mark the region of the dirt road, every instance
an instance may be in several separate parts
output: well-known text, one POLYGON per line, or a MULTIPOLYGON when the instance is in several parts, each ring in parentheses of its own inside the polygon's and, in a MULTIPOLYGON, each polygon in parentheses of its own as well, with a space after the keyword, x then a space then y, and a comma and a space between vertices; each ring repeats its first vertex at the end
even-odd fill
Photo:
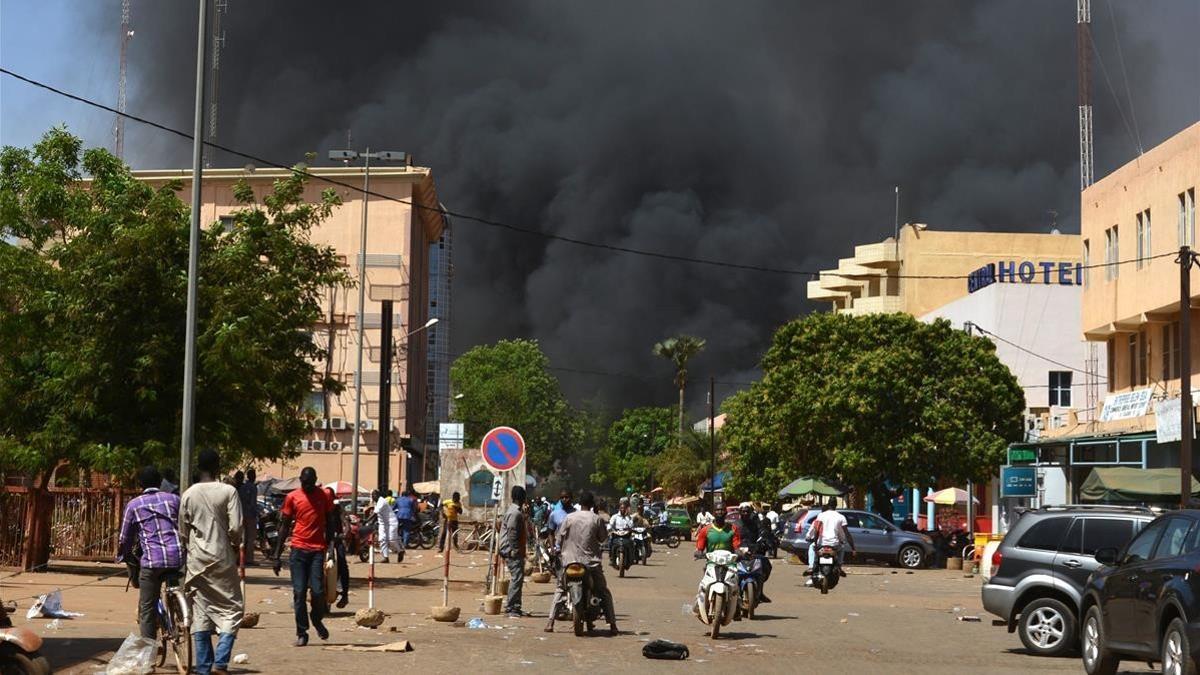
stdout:
MULTIPOLYGON (((527 584, 524 607, 538 616, 516 620, 481 614, 484 555, 454 557, 451 604, 462 608, 462 621, 481 616, 496 628, 476 629, 436 623, 426 617, 430 605, 441 604, 440 561, 432 551, 412 551, 404 564, 378 565, 377 605, 390 615, 380 631, 354 627, 351 611, 366 605, 365 564, 351 564, 355 580, 351 606, 328 619, 332 644, 378 644, 406 638, 415 650, 404 654, 372 654, 326 651, 314 635, 308 648, 293 648, 294 627, 287 570, 277 579, 267 567, 249 570, 248 609, 263 614, 258 628, 242 630, 234 652, 249 654, 249 664, 234 667, 234 672, 364 672, 414 666, 426 672, 506 672, 524 668, 539 672, 585 669, 600 673, 627 671, 630 667, 669 670, 703 667, 726 673, 735 667, 754 672, 850 672, 992 673, 1081 672, 1079 658, 1047 659, 1024 655, 1018 638, 993 625, 980 606, 979 577, 967 578, 960 572, 928 570, 911 574, 888 567, 854 566, 843 583, 826 597, 802 586, 801 567, 779 561, 766 590, 774 603, 762 606, 755 620, 734 623, 714 642, 684 605, 690 602, 702 571, 687 542, 674 551, 658 547, 649 565, 636 567, 624 580, 609 574, 622 629, 621 636, 576 638, 565 623, 553 635, 542 632, 552 593, 551 585, 527 584), (688 662, 651 662, 640 656, 643 643, 658 637, 685 643, 692 654, 688 662), (980 623, 959 621, 959 616, 979 616, 980 623)), ((46 652, 58 672, 95 673, 135 626, 136 593, 124 591, 124 578, 94 581, 115 568, 98 566, 81 570, 90 574, 26 574, 0 581, 0 595, 7 600, 21 597, 20 624, 32 595, 63 587, 64 608, 87 614, 50 631, 44 618, 28 622, 47 639, 46 652)), ((1146 672, 1145 665, 1129 664, 1137 672, 1146 672)))

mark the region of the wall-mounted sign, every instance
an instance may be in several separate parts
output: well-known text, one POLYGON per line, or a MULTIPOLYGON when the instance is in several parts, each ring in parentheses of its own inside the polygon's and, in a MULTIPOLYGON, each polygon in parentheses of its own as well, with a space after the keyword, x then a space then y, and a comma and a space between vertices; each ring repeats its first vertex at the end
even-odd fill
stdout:
POLYGON ((1030 466, 1001 466, 1001 498, 1016 497, 1035 497, 1037 493, 1037 468, 1030 466))
POLYGON ((1052 284, 1069 286, 1082 284, 1082 264, 1073 262, 1031 261, 999 261, 986 264, 968 275, 968 292, 972 293, 996 283, 1052 284))
MULTIPOLYGON (((1181 398, 1173 398, 1158 401, 1155 406, 1156 420, 1156 439, 1158 443, 1180 442, 1182 438, 1181 398)), ((1193 400, 1198 400, 1197 396, 1199 392, 1193 391, 1193 400)), ((1193 425, 1193 437, 1195 437, 1196 425, 1193 425)), ((1193 411, 1193 421, 1196 419, 1193 411)))
POLYGON ((461 423, 439 423, 439 450, 456 449, 463 447, 464 439, 464 425, 461 423))
POLYGON ((1148 388, 1125 392, 1110 394, 1106 397, 1099 421, 1106 422, 1136 418, 1147 414, 1151 398, 1152 390, 1148 388))
POLYGON ((1036 450, 1031 448, 1008 448, 1008 460, 1009 464, 1020 464, 1035 463, 1038 459, 1036 450))

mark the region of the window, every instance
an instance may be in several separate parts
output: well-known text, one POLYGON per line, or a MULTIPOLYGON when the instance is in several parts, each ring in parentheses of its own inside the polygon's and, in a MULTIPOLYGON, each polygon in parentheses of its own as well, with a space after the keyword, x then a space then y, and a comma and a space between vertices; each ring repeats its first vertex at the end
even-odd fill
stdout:
POLYGON ((1167 558, 1176 557, 1183 554, 1188 533, 1193 523, 1191 519, 1180 517, 1173 517, 1168 519, 1166 528, 1153 556, 1155 558, 1167 558))
POLYGON ((311 391, 308 397, 307 404, 307 409, 316 417, 323 418, 325 413, 324 396, 324 392, 320 391, 311 391))
POLYGON ((1018 543, 1018 547, 1038 550, 1057 551, 1065 536, 1072 521, 1072 516, 1047 518, 1034 524, 1021 538, 1018 543))
POLYGON ((1128 385, 1132 387, 1138 383, 1138 354, 1139 350, 1138 345, 1138 333, 1130 333, 1127 339, 1128 373, 1128 385))
POLYGON ((496 503, 491 499, 493 480, 493 475, 490 471, 484 470, 475 471, 470 477, 469 482, 469 504, 472 506, 490 506, 496 503))
POLYGON ((1106 350, 1107 364, 1106 375, 1107 391, 1112 392, 1116 390, 1116 358, 1115 339, 1110 337, 1106 342, 1106 350))
POLYGON ((862 514, 860 516, 861 528, 886 531, 889 529, 889 525, 880 517, 873 515, 862 514))
POLYGON ((1083 242, 1083 264, 1082 268, 1083 276, 1082 283, 1085 288, 1089 285, 1091 257, 1090 256, 1090 240, 1085 239, 1083 242))
POLYGON ((1166 520, 1162 519, 1154 522, 1143 530, 1129 545, 1122 560, 1123 564, 1133 563, 1148 560, 1159 536, 1166 524, 1166 520))
POLYGON ((1185 246, 1194 247, 1196 242, 1195 236, 1196 214, 1196 201, 1195 188, 1191 188, 1178 195, 1178 243, 1180 247, 1185 246))
POLYGON ((1138 382, 1141 386, 1147 384, 1149 379, 1149 371, 1148 367, 1149 359, 1149 343, 1148 336, 1144 329, 1138 333, 1139 340, 1138 341, 1139 348, 1138 359, 1138 370, 1139 378, 1138 382))
POLYGON ((1071 387, 1072 373, 1069 371, 1049 371, 1049 398, 1048 405, 1054 406, 1071 407, 1071 387))
POLYGON ((1093 556, 1096 550, 1103 548, 1121 548, 1129 541, 1133 534, 1132 521, 1107 518, 1088 518, 1080 517, 1076 518, 1062 544, 1060 551, 1066 553, 1093 556))
POLYGON ((1161 380, 1177 379, 1181 377, 1180 330, 1179 322, 1162 325, 1162 353, 1161 380))
POLYGON ((1115 225, 1105 231, 1106 242, 1105 259, 1106 280, 1112 280, 1118 278, 1119 274, 1119 232, 1119 226, 1115 225))
POLYGON ((1137 268, 1141 269, 1151 255, 1151 217, 1150 210, 1146 209, 1136 215, 1136 250, 1137 268))

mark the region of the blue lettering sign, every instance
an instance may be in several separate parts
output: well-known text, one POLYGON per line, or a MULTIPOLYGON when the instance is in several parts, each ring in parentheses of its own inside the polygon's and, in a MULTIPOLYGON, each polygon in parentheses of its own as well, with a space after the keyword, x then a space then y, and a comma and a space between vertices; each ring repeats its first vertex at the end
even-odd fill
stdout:
POLYGON ((1051 271, 1057 266, 1052 262, 1041 262, 1038 264, 1041 268, 1043 273, 1043 283, 1047 285, 1051 283, 1050 279, 1051 271))
POLYGON ((1035 467, 1029 466, 1002 466, 1001 471, 1001 497, 1005 498, 1014 497, 1035 497, 1037 493, 1036 485, 1037 471, 1035 467))
POLYGON ((1028 261, 1024 261, 1019 264, 1018 275, 1022 283, 1031 283, 1034 277, 1034 266, 1032 262, 1028 261))
POLYGON ((967 274, 968 292, 972 293, 996 283, 1035 283, 1040 268, 1041 283, 1047 285, 1055 283, 1068 286, 1082 285, 1083 273, 1082 263, 1041 261, 999 261, 985 265, 967 274), (1053 281, 1057 270, 1057 282, 1053 281))
POLYGON ((1016 263, 1011 261, 1009 262, 1001 261, 997 264, 999 265, 998 281, 1002 283, 1006 282, 1015 282, 1016 263))
POLYGON ((1071 278, 1072 267, 1071 263, 1063 262, 1058 264, 1058 283, 1061 285, 1073 285, 1073 282, 1071 278))

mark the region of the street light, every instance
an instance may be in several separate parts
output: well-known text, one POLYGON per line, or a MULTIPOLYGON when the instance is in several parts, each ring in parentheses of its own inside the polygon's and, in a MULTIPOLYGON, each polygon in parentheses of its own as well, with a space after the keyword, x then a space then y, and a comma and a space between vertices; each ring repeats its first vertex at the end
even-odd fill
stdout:
POLYGON ((370 152, 369 147, 362 153, 351 150, 333 150, 328 153, 329 160, 349 162, 360 158, 364 159, 364 179, 362 201, 362 214, 360 230, 360 247, 358 263, 358 275, 359 287, 356 319, 357 347, 356 366, 354 378, 355 386, 355 427, 352 439, 352 479, 353 491, 358 489, 362 401, 362 374, 363 362, 365 295, 367 281, 366 276, 366 251, 369 196, 370 159, 378 159, 384 161, 407 161, 407 156, 404 152, 386 151, 370 152))
MULTIPOLYGON (((403 337, 403 344, 398 347, 389 355, 385 355, 384 361, 388 361, 389 357, 397 357, 396 352, 401 350, 408 351, 409 339, 414 335, 433 326, 439 322, 439 318, 435 317, 430 319, 423 325, 413 330, 407 332, 403 337)), ((404 476, 406 480, 405 483, 411 483, 413 478, 414 473, 412 463, 412 454, 409 450, 410 446, 405 448, 406 451, 404 476)), ((380 452, 381 461, 386 465, 386 461, 384 457, 390 447, 381 445, 380 452)), ((384 306, 390 309, 391 301, 384 301, 384 306)), ((402 490, 407 485, 400 485, 402 490)), ((381 400, 383 396, 381 388, 381 400)), ((408 392, 405 392, 406 400, 408 392)), ((389 364, 389 375, 391 365, 389 364)), ((423 456, 423 466, 424 464, 424 453, 423 456)), ((406 366, 408 365, 406 356, 406 366)))

